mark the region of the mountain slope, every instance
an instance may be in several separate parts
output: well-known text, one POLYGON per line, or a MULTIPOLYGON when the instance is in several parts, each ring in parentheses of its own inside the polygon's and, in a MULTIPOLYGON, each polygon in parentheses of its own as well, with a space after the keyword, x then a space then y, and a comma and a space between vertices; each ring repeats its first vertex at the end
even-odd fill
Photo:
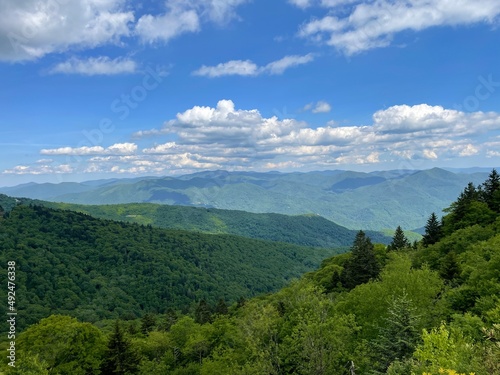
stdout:
MULTIPOLYGON (((350 246, 356 234, 356 230, 350 230, 317 215, 306 215, 292 216, 270 213, 258 214, 240 211, 193 207, 164 205, 145 203, 140 204, 102 205, 80 205, 35 201, 35 203, 50 207, 82 212, 99 218, 143 224, 150 224, 157 227, 164 228, 196 231, 208 233, 231 234, 252 238, 291 243, 306 246, 329 247, 345 247, 350 246)), ((375 231, 366 231, 373 242, 388 244, 391 239, 392 233, 387 236, 375 231)))
MULTIPOLYGON (((94 321, 109 318, 139 316, 148 311, 161 312, 170 307, 181 309, 202 298, 212 302, 224 297, 227 301, 276 290, 292 279, 317 266, 324 257, 332 254, 335 250, 303 247, 288 244, 250 239, 228 235, 214 235, 161 229, 133 224, 96 219, 84 214, 35 206, 18 205, 0 223, 0 261, 4 264, 14 259, 16 263, 17 304, 19 311, 19 329, 53 313, 66 313, 87 321, 94 321)), ((1 270, 2 276, 6 281, 6 267, 1 270)))
MULTIPOLYGON (((448 206, 468 182, 480 183, 487 177, 485 173, 455 173, 435 168, 427 171, 411 171, 403 170, 366 173, 346 171, 336 171, 297 173, 270 173, 210 171, 177 177, 134 179, 123 182, 115 181, 95 186, 85 182, 81 191, 50 196, 47 200, 71 203, 92 204, 110 204, 142 202, 196 206, 245 211, 257 213, 279 213, 292 215, 317 214, 340 225, 353 229, 361 228, 379 230, 400 225, 405 229, 422 227, 431 212, 441 213, 441 209, 448 206)), ((21 189, 8 188, 8 195, 34 197, 38 194, 34 186, 26 186, 21 189)), ((58 187, 53 185, 53 194, 57 193, 58 187)), ((4 187, 0 192, 6 192, 4 187)))

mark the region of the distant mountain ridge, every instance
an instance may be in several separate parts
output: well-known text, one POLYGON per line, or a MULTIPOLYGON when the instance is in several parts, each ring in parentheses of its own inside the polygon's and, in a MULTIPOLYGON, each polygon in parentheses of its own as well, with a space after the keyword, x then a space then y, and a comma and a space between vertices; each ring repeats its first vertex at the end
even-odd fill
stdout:
MULTIPOLYGON (((40 201, 30 202, 51 208, 69 210, 88 214, 97 218, 119 221, 123 221, 169 229, 185 230, 216 234, 230 234, 250 238, 290 243, 295 245, 330 248, 348 248, 352 244, 357 232, 338 225, 318 215, 300 215, 294 216, 271 213, 256 214, 242 211, 207 208, 139 203, 111 205, 80 205, 40 201)), ((387 244, 391 241, 392 233, 385 235, 379 232, 367 230, 367 234, 373 242, 387 244)))
POLYGON ((367 173, 337 170, 333 171, 297 172, 292 173, 270 172, 264 173, 252 172, 205 171, 177 177, 150 177, 122 180, 104 180, 100 183, 96 182, 26 185, 17 187, 0 188, 0 192, 13 196, 33 198, 59 202, 86 204, 155 203, 248 211, 255 213, 278 213, 291 215, 316 214, 350 229, 366 229, 379 230, 400 225, 405 229, 421 228, 431 212, 441 213, 455 198, 469 181, 479 185, 487 176, 487 172, 457 173, 437 168, 420 171, 404 170, 380 171, 367 173))

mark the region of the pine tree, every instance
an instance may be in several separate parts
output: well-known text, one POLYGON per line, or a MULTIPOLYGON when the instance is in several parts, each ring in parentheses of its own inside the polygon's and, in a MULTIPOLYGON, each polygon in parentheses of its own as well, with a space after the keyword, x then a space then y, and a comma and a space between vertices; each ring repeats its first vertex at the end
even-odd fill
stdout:
POLYGON ((482 189, 481 193, 483 201, 487 204, 490 209, 498 213, 500 212, 500 176, 494 168, 488 178, 482 185, 482 189))
POLYGON ((211 322, 212 318, 211 308, 210 307, 205 300, 201 300, 198 305, 195 312, 195 321, 196 323, 203 324, 211 322))
POLYGON ((377 339, 374 343, 375 363, 376 361, 374 374, 384 374, 392 362, 396 360, 403 361, 411 356, 415 349, 419 336, 419 332, 417 328, 417 317, 409 299, 406 293, 392 300, 388 309, 388 315, 377 339))
POLYGON ((151 313, 146 313, 141 319, 141 332, 146 335, 153 330, 156 325, 156 320, 155 316, 151 313))
POLYGON ((237 307, 238 309, 242 307, 246 304, 246 299, 242 296, 241 295, 237 302, 237 307))
POLYGON ((164 331, 169 331, 172 326, 177 322, 178 318, 178 317, 175 311, 171 308, 169 308, 166 312, 159 325, 159 330, 164 331))
POLYGON ((367 237, 363 231, 359 231, 351 248, 352 255, 348 262, 347 261, 341 274, 342 285, 348 289, 352 289, 358 285, 368 282, 371 279, 375 279, 380 274, 380 265, 379 265, 374 252, 374 247, 369 237, 367 237))
POLYGON ((424 246, 428 246, 438 242, 442 235, 442 231, 441 224, 438 220, 436 214, 433 212, 430 216, 425 226, 425 233, 423 237, 423 242, 424 246))
POLYGON ((108 346, 104 360, 101 366, 101 375, 129 375, 138 373, 139 358, 136 352, 132 349, 130 341, 126 338, 118 321, 115 322, 114 330, 109 339, 108 346))
POLYGON ((395 232, 391 243, 388 247, 389 252, 390 251, 395 251, 403 249, 410 247, 410 243, 405 235, 403 230, 402 230, 401 226, 398 226, 395 232))
POLYGON ((227 315, 228 313, 228 307, 225 301, 221 298, 218 302, 215 308, 215 314, 220 315, 227 315))

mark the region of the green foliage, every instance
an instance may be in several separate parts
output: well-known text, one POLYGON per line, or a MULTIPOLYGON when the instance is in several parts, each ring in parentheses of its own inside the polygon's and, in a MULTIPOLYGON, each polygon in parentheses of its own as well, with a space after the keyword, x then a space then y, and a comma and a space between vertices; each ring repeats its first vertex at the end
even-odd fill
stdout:
POLYGON ((418 362, 417 368, 419 372, 423 371, 426 372, 436 373, 441 369, 453 369, 459 372, 468 373, 474 372, 478 374, 485 374, 483 364, 479 352, 480 348, 471 340, 463 335, 459 329, 450 330, 445 324, 441 324, 438 328, 434 328, 430 331, 424 330, 422 336, 423 343, 416 348, 415 356, 418 362))
POLYGON ((377 373, 385 374, 391 363, 397 360, 403 362, 411 357, 417 343, 419 336, 416 311, 405 292, 400 296, 395 297, 390 303, 387 316, 378 336, 374 343, 374 352, 376 354, 374 367, 378 369, 377 373))
MULTIPOLYGON (((321 260, 333 253, 332 249, 306 248, 288 244, 255 240, 227 235, 213 235, 160 229, 132 224, 100 220, 83 214, 40 207, 20 205, 14 208, 0 226, 0 260, 4 265, 9 259, 17 262, 18 307, 20 311, 18 325, 20 330, 54 313, 71 315, 85 321, 95 322, 104 319, 122 318, 133 319, 150 312, 159 313, 169 308, 186 309, 197 300, 205 299, 212 305, 220 298, 233 302, 242 296, 247 297, 276 290, 285 285, 287 281, 317 266, 321 260)), ((0 297, 6 300, 5 288, 0 291, 0 297)), ((0 275, 6 280, 6 269, 2 268, 0 275)))
MULTIPOLYGON (((469 185, 453 207, 466 215, 460 218, 452 211, 444 219, 446 229, 431 241, 420 243, 415 251, 386 251, 384 245, 374 246, 363 232, 359 232, 352 247, 352 252, 325 259, 319 270, 309 273, 278 291, 246 300, 242 297, 229 308, 225 303, 226 295, 212 287, 212 299, 197 298, 198 306, 190 315, 180 315, 172 308, 160 308, 165 314, 147 315, 126 323, 134 336, 129 338, 117 324, 110 336, 106 351, 103 332, 90 324, 77 322, 74 318, 54 316, 28 328, 19 339, 19 369, 8 369, 7 374, 97 374, 100 368, 103 374, 126 374, 269 375, 294 374, 300 375, 361 374, 417 375, 460 374, 495 375, 500 372, 500 218, 487 204, 483 196, 486 187, 476 188, 469 185), (471 217, 487 217, 470 226, 471 217), (342 285, 345 279, 353 283, 346 288, 342 285), (142 320, 143 332, 136 328, 142 320)), ((125 260, 134 256, 132 243, 148 250, 148 242, 160 247, 170 239, 181 248, 186 259, 211 272, 225 269, 217 274, 217 285, 224 285, 224 280, 233 276, 226 263, 220 269, 207 267, 213 263, 202 260, 215 250, 203 252, 203 244, 214 245, 213 238, 226 240, 234 253, 245 239, 196 235, 200 245, 190 253, 191 234, 127 225, 109 222, 101 226, 101 221, 39 208, 15 207, 0 227, 1 239, 20 254, 29 249, 32 255, 42 251, 44 256, 34 256, 36 262, 49 262, 53 271, 63 269, 51 248, 58 246, 57 236, 50 237, 44 245, 29 228, 34 227, 44 235, 52 232, 50 217, 60 215, 73 223, 68 228, 60 221, 61 230, 72 230, 73 252, 85 248, 87 257, 94 257, 91 247, 78 247, 82 237, 96 248, 104 239, 98 235, 110 236, 120 250, 120 235, 128 240, 127 251, 113 258, 115 266, 106 265, 115 273, 108 279, 99 274, 94 284, 104 288, 107 282, 123 277, 120 267, 127 273, 132 273, 125 260), (134 242, 144 233, 145 241, 134 242)), ((46 271, 43 278, 63 285, 58 292, 63 294, 72 290, 71 277, 62 273, 52 280, 46 271)), ((26 255, 19 264, 20 286, 29 281, 23 272, 36 266, 26 255)), ((159 260, 139 252, 149 265, 159 260)), ((99 255, 113 256, 110 243, 99 255)), ((68 254, 63 253, 65 264, 76 264, 68 254)), ((155 267, 140 269, 143 274, 154 273, 155 267)), ((49 291, 38 278, 43 290, 53 299, 49 291)), ((149 293, 142 303, 154 298, 154 293, 149 293)), ((89 266, 82 257, 77 260, 84 267, 89 266)), ((188 279, 183 279, 183 288, 190 288, 188 279)), ((190 277, 197 276, 192 268, 187 268, 190 277)), ((109 323, 98 322, 105 332, 109 323)), ((38 285, 34 284, 20 294, 27 293, 38 285)), ((135 279, 127 279, 129 291, 135 279)), ((248 247, 247 251, 257 252, 258 248, 248 247)), ((157 284, 149 284, 149 290, 157 288, 157 284)), ((259 260, 264 264, 268 258, 262 256, 259 260)), ((162 247, 165 252, 174 249, 162 247)), ((118 294, 119 299, 128 294, 118 294)))
POLYGON ((46 370, 48 374, 69 375, 80 375, 99 374, 99 368, 105 347, 105 341, 104 336, 99 329, 88 323, 80 323, 74 318, 58 315, 53 315, 42 320, 37 324, 33 325, 20 335, 18 342, 22 365, 37 374, 42 373, 46 370))
POLYGON ((430 216, 425 226, 425 233, 422 240, 423 245, 426 246, 431 245, 437 242, 442 236, 442 225, 438 220, 436 214, 433 212, 430 216))
MULTIPOLYGON (((345 228, 317 215, 299 215, 293 216, 270 213, 253 213, 242 211, 180 206, 176 206, 145 203, 138 203, 107 205, 82 205, 36 201, 36 204, 52 208, 70 210, 85 213, 95 217, 109 220, 122 221, 170 229, 186 230, 217 234, 231 234, 251 238, 285 242, 304 246, 327 247, 345 247, 350 245, 355 237, 356 231, 345 228)), ((375 230, 367 232, 374 241, 387 244, 391 239, 375 230)))
POLYGON ((118 321, 116 321, 113 331, 109 338, 106 351, 104 357, 100 370, 102 375, 132 375, 138 373, 139 358, 135 350, 131 345, 131 342, 126 337, 118 321))
POLYGON ((380 266, 376 258, 373 245, 370 240, 363 231, 359 231, 354 241, 351 251, 351 257, 344 266, 341 276, 341 280, 343 287, 350 289, 376 278, 380 271, 380 266))
POLYGON ((402 226, 398 226, 395 232, 391 242, 388 247, 388 250, 392 251, 396 251, 405 249, 410 247, 410 243, 401 227, 402 226))
POLYGON ((212 318, 212 312, 210 307, 205 300, 201 300, 196 308, 195 313, 195 319, 196 323, 203 324, 210 322, 211 322, 212 318))

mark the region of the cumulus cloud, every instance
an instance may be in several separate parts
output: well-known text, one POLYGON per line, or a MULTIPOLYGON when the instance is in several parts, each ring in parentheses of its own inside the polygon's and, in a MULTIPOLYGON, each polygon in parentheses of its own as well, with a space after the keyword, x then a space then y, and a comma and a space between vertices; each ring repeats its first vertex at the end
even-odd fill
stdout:
POLYGON ((328 102, 324 101, 319 101, 316 103, 310 103, 305 106, 304 106, 303 110, 305 111, 309 111, 310 110, 314 113, 327 113, 331 111, 331 106, 328 102))
POLYGON ((186 10, 181 8, 173 7, 169 12, 159 16, 145 15, 139 19, 135 29, 140 38, 145 42, 167 41, 181 34, 188 32, 194 32, 200 30, 200 22, 199 17, 196 11, 191 9, 186 10))
POLYGON ((167 8, 165 14, 155 15, 148 14, 141 17, 138 21, 135 30, 136 34, 145 42, 151 43, 159 41, 166 42, 175 37, 181 34, 200 31, 203 20, 214 22, 219 24, 223 24, 236 17, 236 8, 249 0, 167 0, 165 4, 167 8))
MULTIPOLYGON (((466 113, 425 104, 411 106, 397 105, 374 113, 372 123, 368 125, 348 126, 338 126, 334 121, 319 127, 312 127, 306 123, 292 119, 279 120, 275 117, 265 117, 257 110, 247 110, 237 109, 231 100, 220 100, 216 107, 196 106, 176 115, 175 119, 167 121, 162 129, 141 132, 138 136, 150 134, 167 135, 175 140, 143 149, 143 154, 153 156, 169 156, 186 153, 222 158, 211 162, 225 169, 229 165, 271 167, 288 165, 318 167, 359 164, 373 164, 398 160, 438 160, 442 158, 469 157, 484 151, 484 141, 480 138, 500 128, 500 114, 493 112, 466 113)), ((310 104, 309 109, 326 107, 319 102, 310 104)))
MULTIPOLYGON (((321 0, 320 5, 328 8, 328 15, 318 19, 314 19, 302 25, 299 31, 299 36, 332 46, 348 55, 354 54, 371 49, 390 45, 395 35, 404 31, 419 31, 438 26, 447 26, 468 25, 478 23, 493 23, 500 14, 500 3, 495 0, 484 0, 479 3, 473 0, 465 0, 458 2, 454 2, 447 0, 431 0, 427 1, 413 0, 408 0, 404 2, 396 2, 388 0, 381 0, 376 2, 352 1, 321 0), (348 13, 345 13, 345 8, 340 5, 352 4, 348 13)), ((319 2, 295 0, 291 2, 302 8, 319 2)))
POLYGON ((54 174, 68 174, 74 172, 74 168, 68 164, 61 164, 56 166, 44 165, 37 165, 33 166, 25 165, 18 165, 11 169, 4 170, 3 172, 4 174, 25 175, 31 175, 54 174))
POLYGON ((39 152, 43 155, 76 155, 80 156, 87 155, 119 154, 131 154, 137 151, 137 145, 132 143, 122 143, 118 144, 115 144, 106 148, 99 146, 91 146, 93 147, 86 146, 73 148, 71 147, 65 147, 54 149, 43 149, 39 152))
POLYGON ((51 69, 50 69, 49 73, 54 74, 60 73, 67 74, 78 74, 90 76, 99 75, 114 75, 135 73, 137 69, 137 65, 135 61, 127 58, 121 58, 111 59, 105 56, 90 58, 82 60, 74 57, 64 62, 58 64, 51 69))
MULTIPOLYGON (((165 0, 165 12, 158 14, 146 14, 136 20, 132 9, 133 4, 125 0, 28 0, 17 1, 0 0, 0 61, 9 61, 13 62, 35 60, 51 53, 60 53, 72 49, 79 50, 93 48, 109 44, 122 45, 126 39, 137 37, 145 43, 166 42, 182 34, 200 31, 203 22, 223 24, 237 17, 236 9, 249 0, 165 0)), ((59 69, 71 69, 73 65, 62 65, 59 69)))
POLYGON ((136 135, 140 140, 141 148, 135 143, 118 143, 105 148, 101 146, 51 149, 40 151, 45 155, 50 155, 52 162, 18 166, 4 173, 26 174, 52 170, 61 173, 69 167, 73 170, 88 173, 155 174, 173 173, 180 170, 184 173, 201 169, 259 170, 288 169, 348 168, 357 165, 389 165, 397 163, 416 168, 426 162, 431 163, 480 156, 492 158, 499 158, 500 138, 495 136, 500 128, 500 112, 478 112, 468 113, 425 104, 413 105, 397 105, 375 112, 370 124, 344 126, 329 122, 323 126, 316 127, 302 121, 264 116, 258 109, 238 109, 231 99, 218 101, 216 106, 195 106, 177 114, 174 118, 165 122, 163 128, 143 131, 136 135), (78 163, 69 165, 67 157, 78 155, 78 163))
POLYGON ((122 37, 130 36, 131 32, 130 27, 134 20, 133 12, 127 11, 123 0, 77 0, 73 1, 61 0, 33 0, 13 1, 1 0, 0 5, 0 60, 11 61, 33 60, 54 52, 61 52, 73 47, 82 47, 91 48, 110 43, 119 43, 122 37))
POLYGON ((263 74, 278 75, 282 74, 289 68, 309 63, 314 60, 314 54, 301 55, 294 55, 286 56, 281 59, 271 62, 264 66, 259 66, 250 60, 233 60, 213 66, 203 66, 192 73, 193 75, 210 77, 211 78, 230 75, 251 76, 255 76, 263 74))

